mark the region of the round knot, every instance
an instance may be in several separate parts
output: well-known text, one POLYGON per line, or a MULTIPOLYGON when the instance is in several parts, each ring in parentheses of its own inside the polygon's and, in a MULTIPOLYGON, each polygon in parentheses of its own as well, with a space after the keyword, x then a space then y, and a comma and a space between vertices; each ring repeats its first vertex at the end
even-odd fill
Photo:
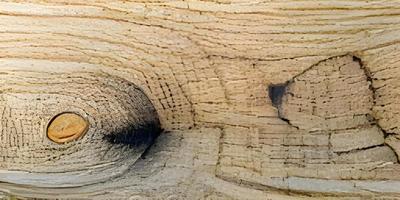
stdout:
POLYGON ((64 143, 69 142, 78 138, 85 134, 88 130, 89 126, 89 124, 84 118, 77 114, 73 113, 63 113, 53 118, 49 125, 47 129, 47 134, 48 138, 55 142, 60 144, 64 143))

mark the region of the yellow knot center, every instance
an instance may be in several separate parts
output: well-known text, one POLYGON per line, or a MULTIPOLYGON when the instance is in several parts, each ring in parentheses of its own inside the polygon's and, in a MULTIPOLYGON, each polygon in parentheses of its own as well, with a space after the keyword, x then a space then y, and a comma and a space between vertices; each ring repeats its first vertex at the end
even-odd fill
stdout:
POLYGON ((88 130, 89 126, 89 124, 84 118, 77 114, 71 113, 64 113, 55 117, 50 123, 47 129, 47 134, 48 138, 55 142, 60 144, 64 143, 69 142, 78 138, 85 134, 88 130))

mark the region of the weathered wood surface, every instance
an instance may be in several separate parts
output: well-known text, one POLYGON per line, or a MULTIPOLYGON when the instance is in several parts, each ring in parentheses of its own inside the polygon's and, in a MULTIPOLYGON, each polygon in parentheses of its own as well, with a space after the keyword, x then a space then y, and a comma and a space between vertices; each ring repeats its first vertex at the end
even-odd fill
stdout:
POLYGON ((0 197, 11 195, 31 198, 104 199, 391 199, 400 198, 400 168, 398 157, 400 150, 400 61, 400 1, 293 1, 208 0, 176 1, 106 1, 58 0, 54 1, 33 0, 29 1, 0 1, 0 197), (53 143, 46 136, 47 125, 53 117, 64 112, 74 112, 84 117, 90 124, 88 132, 80 139, 64 144, 53 143), (158 122, 164 130, 149 149, 143 154, 158 130, 158 122), (142 133, 133 137, 123 134, 132 131, 142 133))

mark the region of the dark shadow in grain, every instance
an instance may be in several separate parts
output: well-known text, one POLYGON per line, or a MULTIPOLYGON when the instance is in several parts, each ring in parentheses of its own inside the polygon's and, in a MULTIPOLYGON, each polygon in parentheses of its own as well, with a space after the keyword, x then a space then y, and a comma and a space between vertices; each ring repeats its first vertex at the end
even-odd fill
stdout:
POLYGON ((104 139, 108 142, 112 144, 117 144, 127 146, 131 148, 140 147, 138 146, 147 145, 149 146, 154 143, 154 141, 160 134, 164 130, 160 127, 160 123, 153 123, 139 124, 131 125, 108 135, 104 136, 104 139))

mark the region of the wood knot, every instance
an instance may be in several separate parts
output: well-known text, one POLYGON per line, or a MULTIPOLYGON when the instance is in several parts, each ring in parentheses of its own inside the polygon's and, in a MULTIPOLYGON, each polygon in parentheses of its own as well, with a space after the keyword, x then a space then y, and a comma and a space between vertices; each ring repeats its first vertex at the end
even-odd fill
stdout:
POLYGON ((89 126, 89 123, 81 116, 77 114, 73 113, 62 113, 53 118, 49 125, 47 129, 47 135, 50 140, 59 144, 69 142, 78 138, 85 134, 88 130, 89 126))

